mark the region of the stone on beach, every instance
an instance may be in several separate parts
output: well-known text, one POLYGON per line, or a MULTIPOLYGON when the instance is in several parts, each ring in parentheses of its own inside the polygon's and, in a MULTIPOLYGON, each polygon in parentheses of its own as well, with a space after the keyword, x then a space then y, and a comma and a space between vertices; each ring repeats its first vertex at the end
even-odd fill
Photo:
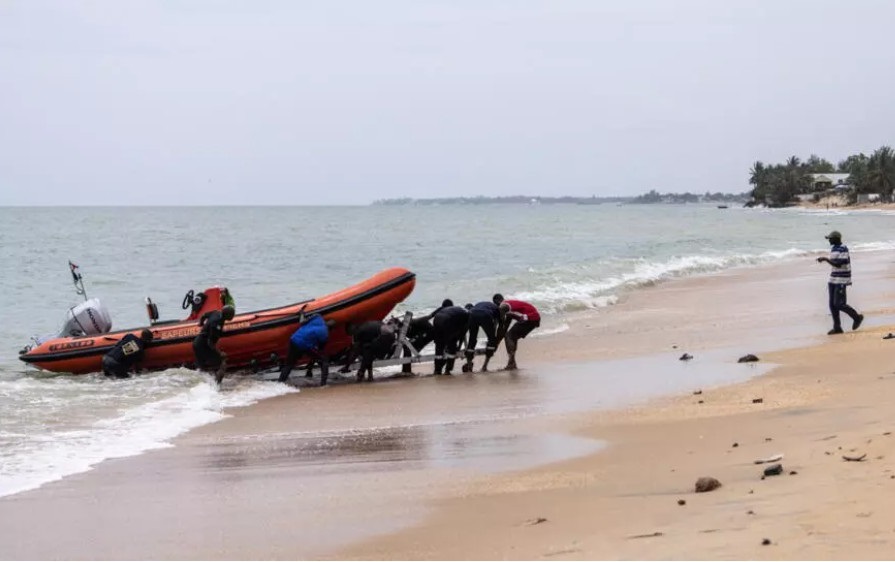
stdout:
POLYGON ((693 357, 691 354, 685 353, 678 359, 682 361, 687 361, 693 359, 693 357))
POLYGON ((763 476, 773 476, 782 474, 783 470, 782 464, 774 464, 764 469, 763 476))
POLYGON ((695 488, 695 493, 702 493, 712 491, 722 486, 721 482, 715 478, 711 477, 701 477, 696 481, 695 488))
POLYGON ((748 354, 744 356, 743 356, 738 359, 738 363, 757 362, 759 361, 759 359, 756 355, 752 354, 748 354))

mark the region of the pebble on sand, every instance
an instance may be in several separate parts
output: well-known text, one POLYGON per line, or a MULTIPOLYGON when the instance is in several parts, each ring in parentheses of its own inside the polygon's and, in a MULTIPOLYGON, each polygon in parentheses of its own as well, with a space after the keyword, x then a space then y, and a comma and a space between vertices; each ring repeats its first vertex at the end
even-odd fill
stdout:
POLYGON ((686 505, 686 500, 682 499, 680 499, 676 502, 681 506, 686 505))
POLYGON ((759 358, 753 354, 748 354, 744 356, 743 356, 738 359, 738 363, 757 362, 759 361, 759 358))
POLYGON ((772 476, 782 474, 783 470, 782 464, 774 464, 764 469, 764 476, 772 476))
POLYGON ((722 486, 721 482, 715 478, 711 477, 701 477, 696 481, 695 488, 695 493, 702 493, 712 491, 722 486))

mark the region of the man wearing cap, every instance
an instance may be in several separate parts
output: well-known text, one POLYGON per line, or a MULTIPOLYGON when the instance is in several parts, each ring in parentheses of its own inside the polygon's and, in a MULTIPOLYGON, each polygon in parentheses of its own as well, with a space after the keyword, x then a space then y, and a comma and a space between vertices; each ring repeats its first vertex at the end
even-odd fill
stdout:
POLYGON ((851 284, 851 274, 849 250, 842 242, 841 232, 833 231, 826 236, 831 246, 831 252, 829 257, 817 257, 818 262, 826 262, 830 264, 832 269, 828 284, 830 312, 833 318, 833 329, 829 331, 828 335, 839 334, 843 333, 840 320, 840 311, 845 312, 853 320, 852 329, 857 331, 865 317, 847 304, 847 286, 851 284))

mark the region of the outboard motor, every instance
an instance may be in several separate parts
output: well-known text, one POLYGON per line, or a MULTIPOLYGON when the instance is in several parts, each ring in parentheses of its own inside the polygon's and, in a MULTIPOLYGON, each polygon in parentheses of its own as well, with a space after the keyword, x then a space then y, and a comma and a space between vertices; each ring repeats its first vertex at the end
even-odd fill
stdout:
POLYGON ((71 308, 67 311, 63 327, 59 334, 59 337, 94 335, 107 333, 111 330, 112 324, 110 315, 99 299, 92 298, 71 308))

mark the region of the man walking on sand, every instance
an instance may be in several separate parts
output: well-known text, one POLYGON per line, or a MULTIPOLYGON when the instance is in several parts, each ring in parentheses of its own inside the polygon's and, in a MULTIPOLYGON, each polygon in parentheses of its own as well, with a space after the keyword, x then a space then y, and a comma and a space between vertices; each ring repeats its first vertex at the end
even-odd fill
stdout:
POLYGON ((829 331, 827 335, 843 334, 840 318, 840 311, 845 312, 853 321, 852 330, 857 330, 865 317, 847 304, 847 286, 851 284, 851 272, 849 250, 842 242, 841 232, 833 231, 826 236, 831 246, 831 252, 829 257, 817 257, 818 262, 826 262, 830 264, 832 269, 828 283, 829 299, 829 307, 833 320, 833 329, 829 331))

